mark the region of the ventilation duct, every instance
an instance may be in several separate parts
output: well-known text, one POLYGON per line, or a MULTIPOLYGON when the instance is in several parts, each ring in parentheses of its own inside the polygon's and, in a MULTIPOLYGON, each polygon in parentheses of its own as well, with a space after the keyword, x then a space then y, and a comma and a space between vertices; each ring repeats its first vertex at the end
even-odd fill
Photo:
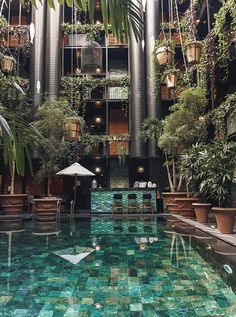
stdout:
POLYGON ((61 68, 60 69, 61 61, 61 40, 60 31, 62 8, 58 1, 55 1, 54 6, 55 4, 55 9, 47 7, 47 19, 46 42, 46 59, 45 82, 45 91, 50 98, 57 98, 59 89, 60 72, 61 68))
MULTIPOLYGON (((131 87, 130 110, 130 124, 131 146, 131 157, 136 158, 145 157, 145 145, 142 139, 137 137, 139 131, 140 131, 142 123, 145 117, 145 83, 144 70, 145 72, 144 63, 144 49, 142 43, 145 43, 141 40, 137 41, 133 33, 132 32, 130 40, 129 58, 130 62, 130 77, 131 87)), ((142 5, 140 1, 135 0, 133 1, 142 11, 142 5)))
POLYGON ((34 36, 32 36, 32 42, 30 64, 30 87, 34 106, 36 106, 42 102, 42 98, 44 90, 44 78, 45 56, 45 30, 46 22, 45 24, 46 10, 46 6, 45 1, 36 1, 37 10, 33 5, 32 11, 32 15, 31 34, 34 33, 34 36))
MULTIPOLYGON (((159 35, 160 28, 159 5, 159 1, 155 0, 146 0, 146 23, 145 27, 146 53, 146 96, 147 112, 147 116, 153 119, 156 118, 160 119, 161 115, 161 102, 160 89, 156 89, 154 77, 153 53, 155 40, 157 40, 159 35)), ((155 141, 148 141, 148 157, 157 157, 157 147, 155 141)))

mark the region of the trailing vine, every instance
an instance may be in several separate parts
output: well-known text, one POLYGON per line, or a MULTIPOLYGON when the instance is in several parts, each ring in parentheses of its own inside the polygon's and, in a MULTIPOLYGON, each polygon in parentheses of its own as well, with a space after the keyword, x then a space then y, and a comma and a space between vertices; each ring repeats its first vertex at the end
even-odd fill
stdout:
MULTIPOLYGON (((88 89, 92 90, 98 87, 121 87, 124 97, 126 94, 124 93, 128 90, 128 94, 129 96, 130 85, 129 76, 124 76, 118 79, 89 79, 85 76, 80 76, 76 77, 64 76, 61 81, 61 89, 60 93, 62 97, 66 98, 76 108, 80 107, 81 113, 79 114, 83 116, 85 109, 85 105, 84 101, 88 99, 88 89), (82 107, 79 106, 82 104, 82 107)), ((122 99, 122 104, 125 111, 127 110, 128 99, 122 99)))
POLYGON ((219 11, 215 15, 215 23, 214 27, 215 33, 217 37, 217 60, 221 68, 225 71, 225 75, 222 81, 226 81, 228 76, 228 71, 229 53, 229 49, 232 39, 232 35, 234 35, 236 31, 236 4, 234 0, 226 0, 223 4, 219 11))
MULTIPOLYGON (((87 36, 87 40, 98 40, 102 31, 105 31, 104 25, 102 24, 84 24, 76 23, 72 24, 68 23, 63 23, 61 26, 62 31, 67 35, 74 34, 86 34, 87 36)), ((111 25, 108 25, 108 32, 111 32, 111 25)))

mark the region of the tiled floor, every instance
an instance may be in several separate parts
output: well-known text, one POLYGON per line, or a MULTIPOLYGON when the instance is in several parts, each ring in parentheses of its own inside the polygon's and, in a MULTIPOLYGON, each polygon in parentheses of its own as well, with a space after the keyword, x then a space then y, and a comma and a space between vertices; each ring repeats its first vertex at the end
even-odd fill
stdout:
MULTIPOLYGON (((164 226, 159 219, 142 221, 130 220, 118 220, 114 222, 108 219, 101 219, 93 218, 89 221, 80 220, 71 226, 62 224, 61 232, 57 235, 51 235, 47 234, 40 236, 33 235, 32 223, 26 222, 25 231, 12 233, 10 242, 10 233, 0 233, 0 316, 34 317, 121 316, 143 317, 166 316, 174 317, 217 316, 225 316, 232 317, 236 316, 236 295, 228 279, 224 278, 223 259, 218 255, 214 255, 213 250, 206 250, 193 236, 190 241, 188 236, 175 232, 172 227, 164 226), (60 256, 63 251, 75 256, 80 250, 92 252, 75 265, 60 256), (216 272, 212 265, 196 251, 200 246, 203 253, 211 255, 213 261, 218 261, 221 272, 216 272)), ((236 267, 231 267, 235 273, 236 267)))

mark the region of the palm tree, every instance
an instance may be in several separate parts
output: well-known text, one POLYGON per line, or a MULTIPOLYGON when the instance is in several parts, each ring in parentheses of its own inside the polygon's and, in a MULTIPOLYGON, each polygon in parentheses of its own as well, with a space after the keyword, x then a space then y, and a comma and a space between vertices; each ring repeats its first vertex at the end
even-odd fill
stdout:
MULTIPOLYGON (((142 29, 142 13, 139 8, 139 3, 143 2, 140 0, 135 0, 135 4, 133 0, 101 0, 101 8, 103 19, 104 26, 106 31, 108 30, 108 23, 112 24, 112 32, 116 38, 122 41, 124 37, 127 40, 130 35, 131 29, 136 37, 136 39, 140 38, 142 29)), ((88 12, 91 22, 93 22, 94 18, 94 14, 96 7, 96 0, 66 0, 67 5, 77 7, 82 9, 83 11, 88 12)), ((64 0, 49 0, 48 5, 54 9, 54 2, 57 1, 61 4, 64 4, 64 0)), ((36 0, 30 0, 32 5, 36 5, 36 0)), ((25 4, 26 0, 21 0, 21 3, 25 4)))

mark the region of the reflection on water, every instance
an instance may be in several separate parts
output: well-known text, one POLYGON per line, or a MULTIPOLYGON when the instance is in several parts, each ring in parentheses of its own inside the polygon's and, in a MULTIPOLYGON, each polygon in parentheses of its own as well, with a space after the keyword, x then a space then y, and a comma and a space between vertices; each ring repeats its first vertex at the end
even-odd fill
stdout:
POLYGON ((214 270, 211 265, 200 256, 192 247, 196 239, 191 240, 173 228, 169 228, 160 223, 157 219, 147 221, 95 219, 88 221, 80 220, 74 224, 74 231, 72 236, 69 224, 62 224, 58 234, 52 234, 47 230, 41 231, 42 235, 35 235, 35 224, 26 222, 22 232, 12 232, 10 269, 8 265, 8 235, 4 231, 0 236, 0 316, 38 316, 122 316, 180 316, 236 316, 236 295, 232 290, 214 270), (89 253, 76 264, 77 255, 89 253), (45 239, 48 235, 49 243, 45 246, 45 239))

